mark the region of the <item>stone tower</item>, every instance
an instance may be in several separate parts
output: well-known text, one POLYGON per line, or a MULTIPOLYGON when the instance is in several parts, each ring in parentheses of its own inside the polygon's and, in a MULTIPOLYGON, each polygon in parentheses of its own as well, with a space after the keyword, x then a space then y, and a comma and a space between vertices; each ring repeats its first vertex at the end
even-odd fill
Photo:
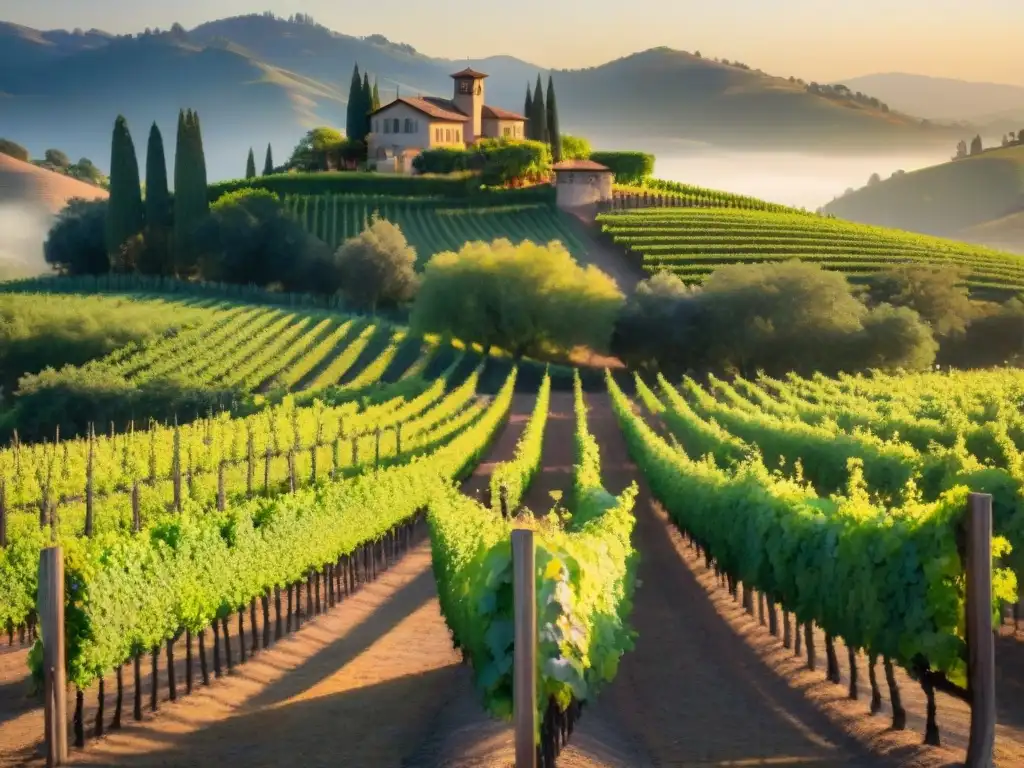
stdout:
POLYGON ((453 103, 462 112, 470 117, 465 126, 463 133, 467 145, 474 143, 481 136, 482 126, 482 109, 484 105, 484 80, 488 75, 467 68, 450 76, 454 79, 454 92, 453 103))

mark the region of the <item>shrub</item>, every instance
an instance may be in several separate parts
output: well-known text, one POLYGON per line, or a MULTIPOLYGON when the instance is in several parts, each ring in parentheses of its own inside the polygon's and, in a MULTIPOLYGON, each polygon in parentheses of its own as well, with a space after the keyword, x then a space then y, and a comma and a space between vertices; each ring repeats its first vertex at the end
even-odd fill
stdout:
POLYGON ((871 276, 869 293, 870 298, 875 305, 884 303, 912 309, 931 325, 936 335, 942 337, 962 333, 969 323, 973 312, 967 289, 963 282, 964 274, 954 267, 900 266, 871 276))
POLYGON ((612 279, 593 266, 581 267, 558 241, 544 246, 527 241, 517 246, 504 239, 488 244, 481 242, 468 243, 458 252, 437 253, 426 266, 410 320, 413 332, 446 334, 487 347, 496 346, 509 350, 516 356, 538 354, 585 345, 598 350, 608 348, 616 314, 624 299, 612 279))
POLYGON ((47 236, 44 246, 44 260, 63 275, 101 274, 108 272, 111 267, 106 245, 106 221, 108 204, 106 200, 85 200, 73 197, 58 215, 47 236))
POLYGON ((653 155, 637 151, 600 151, 591 153, 589 159, 610 168, 615 174, 615 182, 622 184, 640 184, 646 178, 653 174, 655 159, 653 155))
POLYGON ((201 275, 204 280, 229 283, 252 284, 260 286, 278 285, 287 291, 333 293, 338 288, 335 282, 323 280, 329 275, 330 252, 325 244, 309 234, 287 211, 279 199, 267 190, 255 188, 228 193, 217 200, 211 208, 209 217, 199 226, 196 235, 201 275))
POLYGON ((417 276, 415 271, 416 253, 406 240, 399 226, 375 216, 369 228, 344 243, 339 249, 335 257, 335 264, 341 291, 353 306, 368 309, 375 312, 380 303, 400 304, 413 298, 417 285, 417 276))
POLYGON ((30 158, 28 150, 20 144, 5 138, 0 137, 0 154, 4 154, 27 163, 30 158))
POLYGON ((413 167, 420 173, 450 173, 466 171, 477 171, 481 173, 480 181, 487 186, 504 186, 524 181, 538 181, 545 177, 551 162, 550 146, 542 142, 497 138, 493 139, 483 139, 470 149, 441 148, 426 150, 413 159, 413 167))

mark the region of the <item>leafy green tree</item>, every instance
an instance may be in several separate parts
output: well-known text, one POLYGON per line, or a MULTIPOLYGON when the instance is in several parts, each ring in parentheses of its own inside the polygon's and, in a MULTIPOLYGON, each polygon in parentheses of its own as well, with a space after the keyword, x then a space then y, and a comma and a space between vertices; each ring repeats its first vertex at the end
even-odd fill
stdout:
POLYGON ((79 159, 77 163, 72 164, 64 171, 68 176, 90 184, 104 188, 109 188, 109 179, 94 165, 90 159, 84 157, 79 159))
POLYGON ((168 187, 167 169, 162 135, 155 121, 151 126, 147 146, 145 212, 146 223, 145 234, 145 250, 138 260, 138 268, 140 272, 147 274, 169 275, 173 273, 173 264, 170 246, 172 221, 172 204, 168 187))
POLYGON ((409 323, 415 333, 438 333, 481 344, 488 349, 496 345, 517 355, 550 353, 585 346, 599 351, 607 348, 623 297, 612 279, 592 265, 581 267, 558 241, 544 246, 525 241, 517 246, 502 238, 491 243, 475 242, 465 244, 458 253, 445 252, 434 255, 425 269, 409 323))
POLYGON ((123 116, 118 116, 115 122, 112 138, 109 205, 107 211, 107 249, 112 258, 119 253, 124 243, 141 232, 145 223, 138 164, 134 146, 126 120, 123 116))
POLYGON ((266 176, 274 174, 274 169, 271 143, 268 143, 265 157, 265 161, 262 175, 266 176))
POLYGON ((531 89, 529 83, 527 83, 523 115, 526 119, 525 132, 525 138, 531 140, 535 139, 535 129, 533 121, 534 117, 533 100, 531 89))
POLYGON ((557 162, 562 161, 562 154, 561 135, 559 127, 559 121, 553 81, 553 77, 549 75, 546 106, 546 123, 547 137, 551 147, 552 161, 557 162))
POLYGON ((412 299, 416 291, 418 281, 415 269, 416 252, 408 243, 399 226, 375 215, 370 226, 358 235, 346 241, 339 249, 335 257, 335 264, 341 291, 351 305, 375 312, 381 304, 399 305, 412 299))
POLYGON ((254 154, 252 148, 250 148, 248 153, 245 176, 246 179, 252 179, 256 177, 256 171, 254 154))
POLYGON ((288 166, 297 170, 306 171, 317 171, 326 170, 328 166, 328 157, 338 152, 342 144, 346 141, 344 136, 336 129, 325 126, 320 126, 309 131, 305 134, 296 146, 288 162, 288 166))
POLYGON ((199 272, 204 280, 264 286, 276 286, 288 291, 310 291, 332 293, 336 290, 336 282, 331 282, 330 251, 324 243, 306 232, 274 194, 266 190, 248 188, 220 196, 211 207, 208 215, 195 231, 194 242, 199 255, 199 272))
POLYGON ((963 333, 970 322, 974 312, 965 283, 962 271, 953 267, 906 266, 896 267, 874 275, 869 284, 869 298, 874 305, 886 303, 898 307, 909 307, 931 326, 937 336, 942 337, 963 333))
POLYGON ((67 169, 71 164, 70 159, 63 151, 55 149, 47 149, 44 153, 44 162, 57 168, 62 169, 67 169))
POLYGON ((562 159, 568 160, 575 159, 589 159, 593 150, 589 141, 585 138, 562 134, 560 142, 561 146, 562 159))
POLYGON ((358 63, 356 63, 352 74, 347 105, 346 136, 352 139, 360 138, 363 119, 361 112, 363 102, 362 97, 362 78, 360 74, 358 63))
POLYGON ((530 137, 534 140, 548 143, 547 118, 547 112, 544 98, 544 94, 540 75, 538 74, 532 102, 533 113, 530 117, 534 125, 534 134, 530 137))
POLYGON ((698 317, 693 299, 696 291, 685 284, 678 276, 668 272, 659 272, 638 284, 633 294, 628 297, 617 319, 611 346, 611 352, 632 367, 657 369, 659 358, 670 368, 674 361, 664 353, 670 351, 681 350, 693 345, 695 340, 701 338, 695 326, 698 317))
POLYGON ((0 137, 0 154, 4 154, 24 162, 29 162, 30 158, 28 150, 20 144, 5 138, 0 137))
POLYGON ((44 243, 44 260, 62 275, 104 274, 110 271, 110 260, 106 237, 108 200, 86 200, 76 198, 69 200, 67 205, 57 216, 44 243))

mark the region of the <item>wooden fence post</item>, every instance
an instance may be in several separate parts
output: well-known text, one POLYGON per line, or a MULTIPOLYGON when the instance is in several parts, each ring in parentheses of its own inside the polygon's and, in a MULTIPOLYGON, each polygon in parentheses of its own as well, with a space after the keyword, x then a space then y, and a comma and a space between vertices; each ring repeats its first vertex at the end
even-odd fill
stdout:
POLYGON ((966 768, 991 768, 993 760, 996 714, 995 689, 995 658, 992 609, 992 577, 991 564, 992 542, 992 495, 972 492, 969 497, 966 525, 966 589, 965 622, 968 653, 968 690, 971 706, 971 719, 968 750, 965 764, 966 768))
POLYGON ((61 547, 49 547, 40 552, 38 583, 38 612, 42 626, 43 647, 44 695, 44 715, 45 737, 48 767, 66 764, 68 756, 65 657, 64 594, 64 571, 61 547))
POLYGON ((514 610, 514 656, 513 707, 515 751, 515 768, 535 768, 537 751, 535 741, 537 709, 536 648, 537 636, 535 552, 533 531, 528 529, 512 530, 511 539, 513 562, 514 610))

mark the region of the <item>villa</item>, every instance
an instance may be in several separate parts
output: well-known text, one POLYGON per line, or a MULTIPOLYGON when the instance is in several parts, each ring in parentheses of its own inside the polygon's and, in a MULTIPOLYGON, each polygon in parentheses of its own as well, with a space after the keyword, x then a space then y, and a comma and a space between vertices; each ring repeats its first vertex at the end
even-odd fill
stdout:
POLYGON ((371 132, 367 138, 369 162, 376 163, 378 170, 411 173, 412 159, 425 149, 445 147, 463 148, 471 145, 481 138, 497 138, 524 139, 526 118, 516 113, 484 104, 484 80, 487 75, 468 68, 451 75, 454 81, 454 94, 451 100, 434 97, 399 97, 371 113, 371 132))

